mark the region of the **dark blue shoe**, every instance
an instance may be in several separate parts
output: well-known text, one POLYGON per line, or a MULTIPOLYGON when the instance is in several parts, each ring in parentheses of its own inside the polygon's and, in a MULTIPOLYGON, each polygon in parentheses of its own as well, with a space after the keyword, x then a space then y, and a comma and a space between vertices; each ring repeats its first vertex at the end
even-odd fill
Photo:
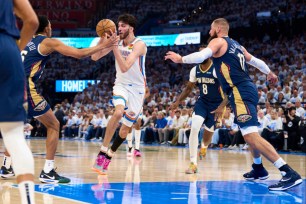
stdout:
POLYGON ((300 175, 296 172, 292 170, 292 171, 286 173, 283 177, 277 184, 271 185, 267 188, 272 191, 281 191, 286 190, 302 183, 302 180, 300 175))
POLYGON ((262 164, 254 164, 253 162, 252 166, 252 170, 249 172, 244 174, 243 177, 247 180, 254 180, 258 179, 263 180, 267 179, 269 176, 268 172, 266 170, 263 166, 262 164))

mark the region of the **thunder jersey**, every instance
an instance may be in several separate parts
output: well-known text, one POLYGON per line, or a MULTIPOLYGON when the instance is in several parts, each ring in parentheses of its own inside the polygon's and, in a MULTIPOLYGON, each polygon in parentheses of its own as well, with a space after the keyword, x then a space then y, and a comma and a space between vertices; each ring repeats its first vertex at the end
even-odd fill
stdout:
POLYGON ((200 99, 208 103, 215 103, 219 104, 222 102, 223 98, 223 93, 221 89, 220 84, 218 80, 214 75, 214 70, 215 68, 213 63, 212 62, 210 66, 205 72, 201 69, 200 65, 195 66, 190 72, 190 82, 197 82, 197 85, 200 91, 200 99))
POLYGON ((39 51, 38 49, 41 42, 47 37, 43 35, 38 35, 33 37, 31 41, 27 44, 26 48, 21 52, 26 75, 27 79, 30 78, 35 83, 41 77, 44 68, 48 59, 49 59, 49 55, 42 55, 39 51))
POLYGON ((224 92, 228 95, 232 92, 232 88, 240 84, 247 82, 247 83, 251 82, 252 84, 252 81, 248 74, 248 70, 247 66, 245 62, 245 57, 242 50, 242 46, 239 43, 232 39, 228 37, 223 37, 226 41, 228 45, 228 47, 226 53, 222 56, 218 58, 213 58, 213 63, 215 66, 217 76, 220 82, 224 92))
POLYGON ((13 1, 11 0, 1 0, 0 3, 0 33, 6 34, 16 39, 19 39, 20 35, 19 36, 19 31, 16 26, 16 19, 14 15, 13 8, 13 1))
MULTIPOLYGON (((133 85, 140 86, 146 86, 145 64, 145 59, 146 55, 143 55, 138 58, 127 72, 123 73, 121 71, 118 64, 117 60, 115 61, 116 71, 116 79, 115 84, 133 85)), ((123 40, 120 41, 118 46, 121 53, 121 54, 125 60, 132 51, 133 51, 133 47, 135 43, 141 40, 142 39, 136 38, 127 46, 123 46, 123 40)))

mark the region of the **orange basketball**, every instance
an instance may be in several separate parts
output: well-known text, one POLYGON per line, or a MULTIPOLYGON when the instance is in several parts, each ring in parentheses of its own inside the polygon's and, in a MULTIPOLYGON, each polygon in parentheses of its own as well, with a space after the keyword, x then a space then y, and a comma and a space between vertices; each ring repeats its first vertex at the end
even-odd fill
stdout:
POLYGON ((110 30, 112 30, 112 32, 115 32, 116 30, 116 26, 114 22, 112 20, 108 19, 104 19, 100 20, 96 26, 96 31, 97 35, 101 37, 105 36, 105 32, 106 33, 110 35, 111 34, 110 30))

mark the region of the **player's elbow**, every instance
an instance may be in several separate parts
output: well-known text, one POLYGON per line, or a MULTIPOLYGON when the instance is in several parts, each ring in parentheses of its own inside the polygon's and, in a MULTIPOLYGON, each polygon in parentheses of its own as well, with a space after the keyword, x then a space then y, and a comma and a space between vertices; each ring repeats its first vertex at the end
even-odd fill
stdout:
POLYGON ((39 25, 39 24, 37 16, 31 16, 31 17, 26 19, 24 22, 26 24, 30 27, 32 27, 30 28, 36 32, 37 29, 39 25))
POLYGON ((97 56, 93 55, 91 55, 91 60, 96 61, 98 61, 99 58, 97 56))

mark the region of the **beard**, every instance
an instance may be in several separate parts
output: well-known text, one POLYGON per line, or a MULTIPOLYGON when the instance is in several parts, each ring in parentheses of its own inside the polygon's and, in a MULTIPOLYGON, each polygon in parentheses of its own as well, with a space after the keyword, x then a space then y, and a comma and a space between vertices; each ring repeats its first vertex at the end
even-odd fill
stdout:
POLYGON ((203 65, 207 63, 208 61, 208 59, 204 60, 201 64, 203 65))
POLYGON ((120 40, 123 40, 127 38, 129 34, 129 32, 125 32, 127 33, 123 33, 119 34, 120 40))
POLYGON ((212 40, 218 37, 216 31, 215 31, 213 35, 209 37, 209 39, 207 40, 207 44, 208 43, 212 40))

